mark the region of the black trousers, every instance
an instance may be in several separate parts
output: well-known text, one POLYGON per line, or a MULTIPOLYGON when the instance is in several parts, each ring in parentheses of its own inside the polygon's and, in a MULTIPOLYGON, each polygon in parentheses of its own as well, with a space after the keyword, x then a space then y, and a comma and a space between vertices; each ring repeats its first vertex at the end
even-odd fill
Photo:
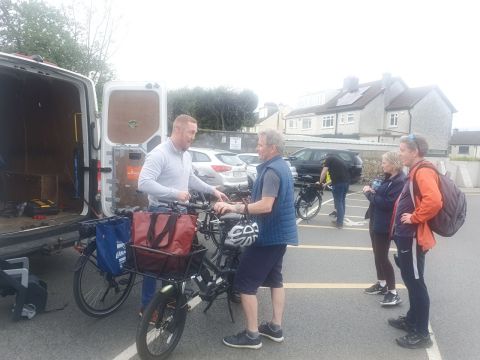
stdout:
POLYGON ((395 241, 398 249, 398 255, 402 278, 408 291, 410 306, 406 318, 407 323, 413 327, 418 333, 425 336, 429 333, 428 329, 430 301, 428 291, 424 280, 425 258, 425 253, 417 244, 415 239, 411 237, 395 237, 395 241))
POLYGON ((389 251, 391 242, 389 238, 389 234, 378 233, 374 232, 370 225, 370 236, 373 250, 374 254, 374 258, 377 275, 377 280, 386 280, 387 286, 389 290, 395 289, 395 276, 393 267, 389 259, 389 251))

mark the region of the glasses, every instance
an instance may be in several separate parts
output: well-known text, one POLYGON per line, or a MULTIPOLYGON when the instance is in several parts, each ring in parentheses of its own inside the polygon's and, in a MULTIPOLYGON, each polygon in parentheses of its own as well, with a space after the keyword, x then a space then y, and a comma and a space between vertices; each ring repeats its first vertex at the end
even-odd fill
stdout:
POLYGON ((407 139, 415 143, 416 148, 419 150, 420 148, 416 138, 414 134, 409 134, 407 137, 407 139))

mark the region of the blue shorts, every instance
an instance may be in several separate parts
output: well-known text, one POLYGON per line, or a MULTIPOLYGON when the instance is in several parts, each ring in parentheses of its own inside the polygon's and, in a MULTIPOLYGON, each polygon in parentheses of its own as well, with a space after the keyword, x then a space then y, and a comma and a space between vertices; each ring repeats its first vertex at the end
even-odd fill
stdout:
POLYGON ((234 289, 242 294, 255 295, 259 287, 262 286, 273 288, 283 288, 282 266, 283 258, 286 251, 286 244, 260 247, 251 246, 246 248, 241 257, 239 266, 235 275, 234 284, 234 289))

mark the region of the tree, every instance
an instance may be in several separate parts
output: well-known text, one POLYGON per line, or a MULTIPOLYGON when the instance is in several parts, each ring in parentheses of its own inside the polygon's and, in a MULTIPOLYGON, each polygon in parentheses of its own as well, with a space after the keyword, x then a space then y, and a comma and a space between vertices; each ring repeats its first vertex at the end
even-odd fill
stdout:
POLYGON ((97 22, 93 22, 93 16, 99 13, 91 1, 89 7, 84 8, 84 20, 87 25, 83 25, 76 18, 77 11, 74 5, 64 8, 63 11, 37 0, 0 0, 0 51, 6 52, 21 53, 29 55, 38 54, 61 67, 89 76, 97 85, 97 89, 102 88, 104 83, 114 77, 114 73, 107 61, 113 32, 111 2, 108 2, 102 13, 103 17, 97 22))
POLYGON ((237 130, 244 126, 253 126, 255 119, 254 112, 258 103, 258 97, 250 90, 246 90, 238 91, 224 87, 220 87, 213 89, 205 89, 197 87, 193 89, 183 88, 169 91, 168 98, 169 120, 172 121, 178 115, 183 113, 188 114, 196 118, 199 123, 199 128, 222 130, 237 130))

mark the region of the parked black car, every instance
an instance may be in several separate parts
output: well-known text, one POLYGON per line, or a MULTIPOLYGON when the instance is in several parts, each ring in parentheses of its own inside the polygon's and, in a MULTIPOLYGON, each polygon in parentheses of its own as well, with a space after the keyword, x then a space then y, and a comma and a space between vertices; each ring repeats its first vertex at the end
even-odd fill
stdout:
POLYGON ((293 153, 289 158, 290 162, 297 170, 299 176, 309 175, 313 177, 315 181, 318 181, 327 154, 332 154, 345 161, 350 173, 350 181, 352 184, 358 182, 361 178, 363 167, 363 162, 357 153, 353 151, 336 149, 316 148, 304 148, 293 153))

